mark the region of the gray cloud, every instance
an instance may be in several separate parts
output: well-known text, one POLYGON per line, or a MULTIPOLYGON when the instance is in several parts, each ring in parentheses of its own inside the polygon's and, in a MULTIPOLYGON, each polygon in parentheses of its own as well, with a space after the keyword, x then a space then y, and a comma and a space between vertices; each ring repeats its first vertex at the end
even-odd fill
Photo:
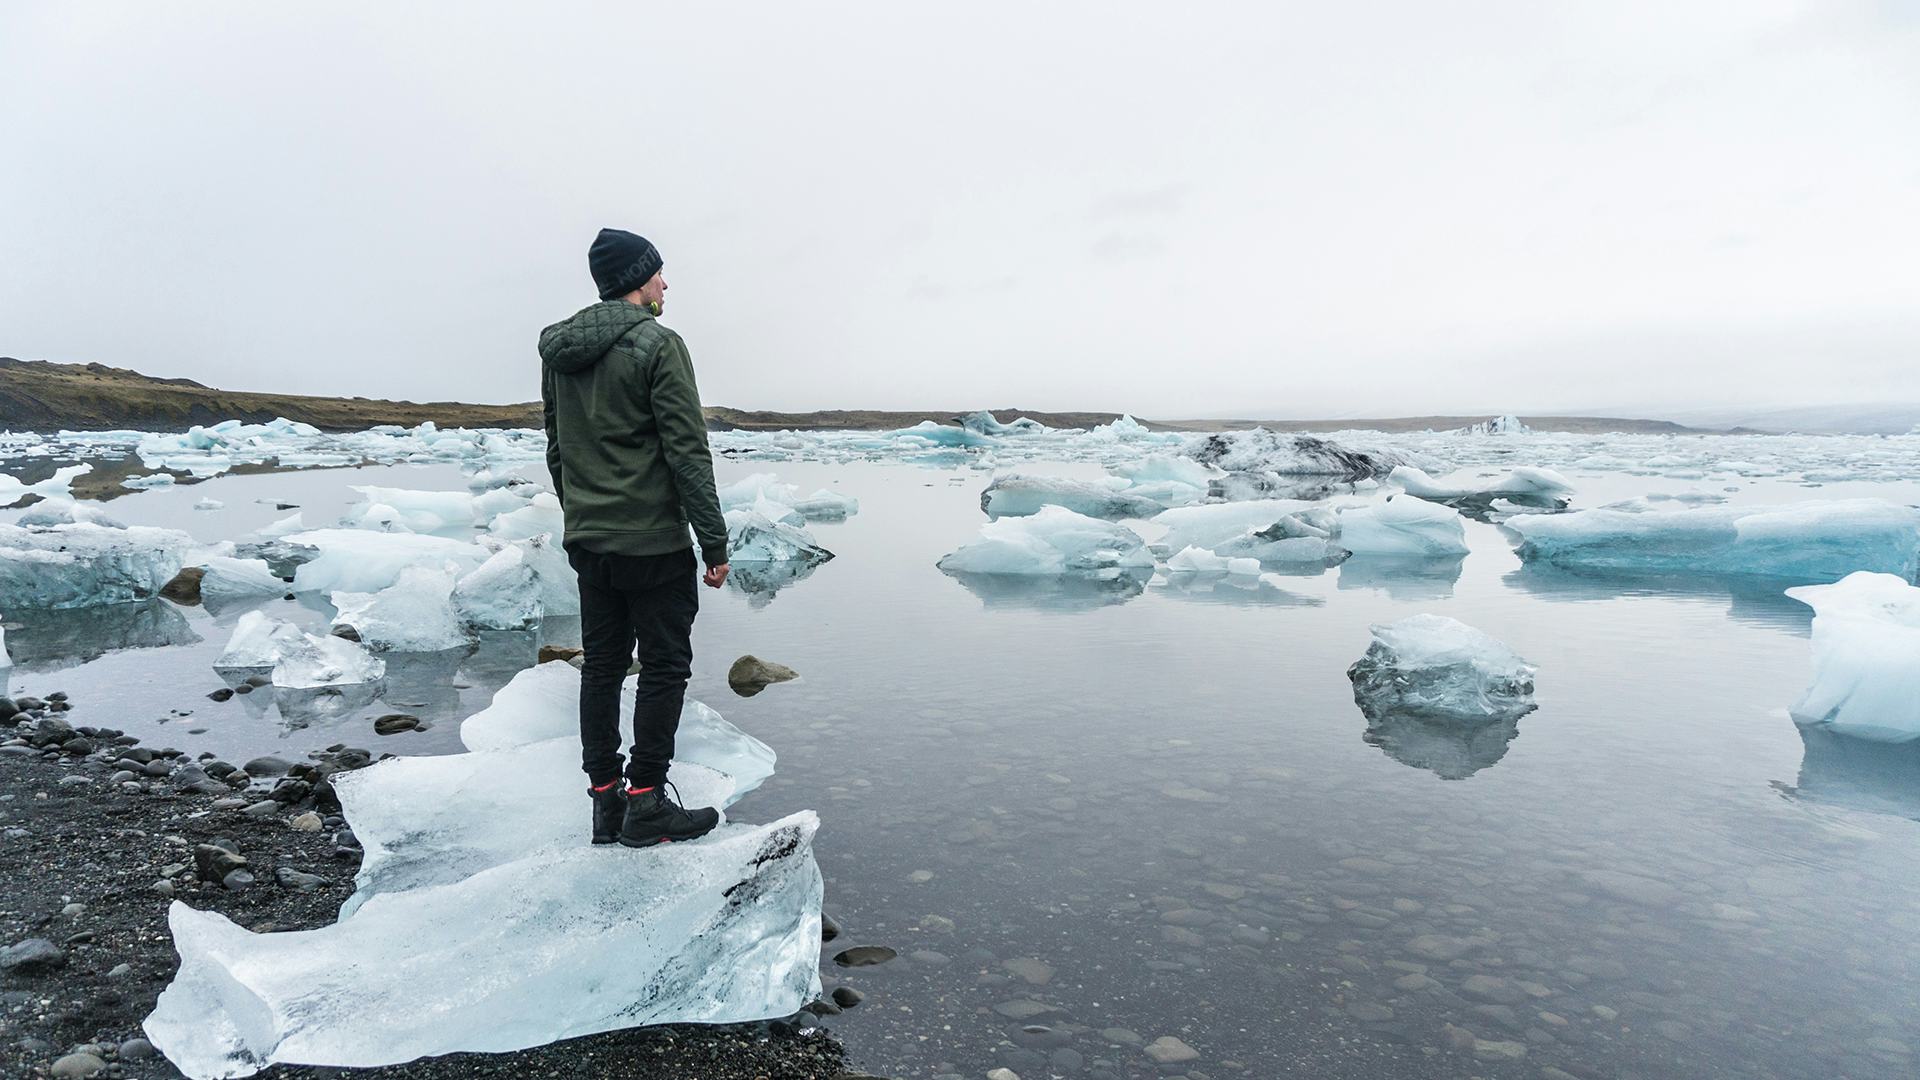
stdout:
POLYGON ((1920 28, 1909 5, 1778 0, 1752 4, 1627 1, 1589 9, 1506 0, 1461 11, 1406 0, 1383 9, 1300 3, 1183 10, 1138 3, 911 9, 876 3, 737 9, 623 3, 538 11, 515 5, 428 6, 16 4, 0 9, 0 208, 0 354, 122 365, 237 388, 429 398, 528 399, 538 387, 532 344, 540 327, 592 299, 583 251, 600 225, 632 227, 660 244, 669 276, 668 321, 687 335, 709 399, 754 408, 958 406, 985 401, 1187 414, 1359 414, 1911 398, 1919 348, 1920 28))

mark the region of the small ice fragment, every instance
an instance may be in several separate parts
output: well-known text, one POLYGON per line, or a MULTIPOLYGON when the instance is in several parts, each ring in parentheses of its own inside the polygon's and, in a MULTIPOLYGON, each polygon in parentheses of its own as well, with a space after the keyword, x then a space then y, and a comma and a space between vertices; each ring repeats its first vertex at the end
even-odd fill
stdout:
POLYGON ((1168 560, 1167 566, 1168 572, 1179 573, 1229 574, 1239 576, 1261 576, 1260 560, 1253 558, 1224 558, 1210 551, 1190 546, 1182 549, 1168 560))
POLYGON ((1808 687, 1790 711, 1797 724, 1864 740, 1899 744, 1920 738, 1920 589, 1896 575, 1859 571, 1831 584, 1788 588, 1785 594, 1814 608, 1812 627, 1813 675, 1808 687))
POLYGON ((1470 721, 1517 717, 1533 710, 1534 668, 1492 636, 1449 617, 1422 613, 1391 624, 1372 626, 1373 639, 1366 653, 1348 669, 1357 704, 1368 717, 1407 712, 1470 721))
POLYGON ((40 527, 67 524, 92 524, 109 528, 124 529, 124 523, 106 513, 96 503, 80 502, 53 495, 34 505, 15 519, 15 524, 24 527, 40 527))
POLYGON ((197 511, 216 511, 224 508, 224 502, 210 498, 201 498, 194 504, 193 509, 197 511))
MULTIPOLYGON (((730 561, 738 563, 823 562, 832 558, 832 553, 819 546, 807 529, 775 520, 760 509, 734 509, 724 512, 729 534, 730 561)), ((763 499, 757 504, 765 509, 779 510, 790 509, 768 503, 763 499)))
POLYGON ((289 583, 274 575, 266 562, 260 559, 243 559, 224 556, 211 556, 199 562, 204 570, 200 585, 203 602, 214 608, 236 601, 283 594, 290 588, 289 583))
POLYGON ((386 665, 357 643, 333 636, 319 637, 305 633, 292 624, 252 610, 242 615, 226 648, 215 664, 216 669, 243 669, 272 668, 272 681, 276 686, 302 688, 373 682, 383 677, 386 665))

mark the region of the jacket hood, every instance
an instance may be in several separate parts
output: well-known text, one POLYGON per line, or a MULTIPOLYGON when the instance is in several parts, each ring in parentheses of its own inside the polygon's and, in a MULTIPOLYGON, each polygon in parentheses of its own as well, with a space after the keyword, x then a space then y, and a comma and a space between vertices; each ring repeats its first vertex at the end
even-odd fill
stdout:
POLYGON ((545 328, 540 335, 538 350, 543 362, 556 371, 566 373, 581 371, 599 362, 617 343, 637 326, 654 318, 644 307, 621 300, 599 302, 583 309, 570 317, 545 328))

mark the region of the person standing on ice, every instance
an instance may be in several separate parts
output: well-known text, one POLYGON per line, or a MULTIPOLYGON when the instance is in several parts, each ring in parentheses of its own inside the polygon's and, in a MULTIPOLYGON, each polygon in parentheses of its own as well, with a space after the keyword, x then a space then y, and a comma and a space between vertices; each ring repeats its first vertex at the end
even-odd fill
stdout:
POLYGON ((640 847, 703 836, 719 822, 714 808, 685 809, 668 792, 667 774, 691 668, 691 628, 698 609, 696 578, 717 589, 729 574, 727 528, 718 502, 704 416, 688 352, 680 336, 659 322, 666 287, 661 256, 649 241, 628 231, 603 228, 589 248, 588 263, 601 301, 543 330, 539 339, 547 465, 563 511, 566 554, 579 579, 584 654, 579 702, 583 765, 590 782, 593 843, 640 847), (634 740, 622 774, 618 695, 636 649, 641 668, 635 689, 634 740), (699 575, 692 546, 696 537, 706 572, 699 575))

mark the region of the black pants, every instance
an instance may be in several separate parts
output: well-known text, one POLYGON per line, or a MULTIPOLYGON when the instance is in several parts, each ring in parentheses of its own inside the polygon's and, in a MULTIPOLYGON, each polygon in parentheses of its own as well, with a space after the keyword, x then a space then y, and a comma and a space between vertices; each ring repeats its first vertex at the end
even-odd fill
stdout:
POLYGON ((641 664, 635 695, 634 742, 625 772, 634 787, 655 786, 666 779, 692 662, 690 631, 698 609, 696 556, 691 548, 663 555, 629 556, 597 553, 569 546, 566 553, 578 576, 584 656, 579 704, 583 767, 595 787, 619 779, 622 769, 618 702, 620 687, 635 655, 641 664))

